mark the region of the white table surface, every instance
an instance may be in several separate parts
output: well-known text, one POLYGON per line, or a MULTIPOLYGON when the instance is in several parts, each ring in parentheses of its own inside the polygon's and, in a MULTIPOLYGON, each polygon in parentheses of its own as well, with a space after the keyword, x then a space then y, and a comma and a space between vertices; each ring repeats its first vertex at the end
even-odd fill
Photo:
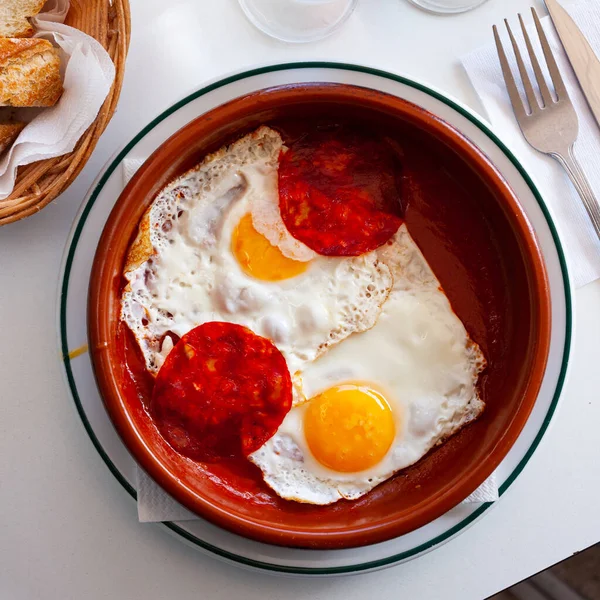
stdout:
POLYGON ((57 347, 55 299, 61 253, 75 213, 99 169, 117 148, 130 139, 147 121, 189 91, 226 72, 267 62, 320 59, 367 63, 424 80, 479 109, 478 103, 456 58, 490 40, 491 25, 528 7, 532 0, 492 0, 474 12, 454 17, 435 17, 419 11, 404 0, 361 0, 355 13, 340 32, 326 41, 305 46, 284 45, 266 38, 245 21, 234 0, 131 0, 133 33, 120 107, 83 173, 65 194, 36 216, 0 229, 0 560, 0 600, 133 598, 154 599, 292 599, 432 598, 479 599, 492 594, 600 540, 600 446, 598 433, 600 420, 600 280, 575 292, 575 335, 570 376, 554 422, 528 466, 495 508, 466 532, 437 550, 405 564, 375 573, 342 578, 293 579, 246 571, 206 556, 173 537, 157 524, 138 524, 135 504, 109 471, 89 441, 62 380, 57 347))

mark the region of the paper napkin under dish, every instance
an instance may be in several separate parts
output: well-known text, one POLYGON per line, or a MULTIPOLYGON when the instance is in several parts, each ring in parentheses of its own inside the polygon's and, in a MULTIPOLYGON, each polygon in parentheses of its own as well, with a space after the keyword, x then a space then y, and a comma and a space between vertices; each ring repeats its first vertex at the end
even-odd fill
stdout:
MULTIPOLYGON (((137 499, 137 505, 139 522, 154 522, 190 520, 197 519, 197 515, 189 511, 168 494, 149 476, 141 468, 136 465, 137 499)), ((482 485, 463 501, 463 503, 483 503, 496 501, 499 497, 495 473, 493 473, 482 485)))
MULTIPOLYGON (((168 494, 149 476, 141 468, 136 465, 137 498, 138 518, 140 522, 155 522, 190 520, 199 518, 185 508, 168 494)), ((498 489, 495 474, 492 474, 483 484, 468 497, 463 502, 470 503, 492 502, 498 499, 498 489)), ((122 163, 122 183, 124 188, 143 162, 145 158, 127 158, 122 163)))
MULTIPOLYGON (((582 202, 563 169, 555 160, 534 150, 524 139, 515 118, 505 86, 492 34, 490 30, 490 44, 463 57, 462 63, 486 111, 493 130, 516 155, 533 178, 543 198, 553 212, 565 251, 569 270, 573 283, 578 288, 600 277, 600 244, 585 210, 582 202)), ((578 84, 574 73, 549 17, 544 17, 542 22, 570 96, 579 117, 579 138, 575 145, 575 153, 585 172, 596 195, 600 200, 600 131, 578 84)), ((561 0, 584 34, 598 56, 600 56, 600 4, 595 0, 579 0, 570 4, 561 0)), ((502 24, 498 24, 514 73, 518 73, 513 53, 502 24)), ((516 16, 509 21, 525 56, 525 48, 516 16)), ((538 56, 543 56, 533 24, 529 32, 538 56)), ((536 80, 529 68, 531 81, 536 80)), ((529 14, 523 16, 530 21, 529 14)))
POLYGON ((61 71, 64 75, 64 92, 58 103, 54 107, 40 109, 22 108, 13 111, 16 117, 28 122, 9 151, 0 158, 0 206, 13 190, 18 166, 22 166, 41 160, 60 156, 72 151, 80 138, 95 119, 111 88, 115 75, 115 68, 107 52, 98 41, 78 30, 63 24, 69 5, 69 0, 49 0, 40 14, 33 21, 36 32, 35 37, 45 38, 60 48, 61 62, 61 71))

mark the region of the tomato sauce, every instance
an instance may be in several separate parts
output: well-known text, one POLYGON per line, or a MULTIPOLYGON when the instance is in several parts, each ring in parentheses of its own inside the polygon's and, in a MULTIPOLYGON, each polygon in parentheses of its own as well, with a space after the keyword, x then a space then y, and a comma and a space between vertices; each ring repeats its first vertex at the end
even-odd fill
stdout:
MULTIPOLYGON (((351 250, 360 253, 374 243, 371 234, 376 231, 385 237, 404 221, 439 280, 454 309, 474 341, 478 343, 492 367, 480 377, 479 388, 488 408, 473 427, 466 428, 416 465, 407 469, 363 498, 351 503, 353 511, 361 511, 371 497, 383 496, 390 488, 402 494, 426 487, 428 469, 451 468, 454 447, 477 448, 478 422, 492 421, 502 408, 503 389, 510 373, 509 350, 528 346, 524 337, 529 317, 527 310, 515 311, 512 278, 524 278, 523 272, 507 272, 507 265, 520 264, 520 257, 507 253, 515 244, 505 242, 512 233, 509 226, 498 226, 505 218, 485 183, 473 169, 443 144, 412 128, 392 130, 366 122, 359 138, 373 143, 377 152, 361 153, 375 160, 366 159, 363 172, 359 169, 354 172, 340 149, 333 165, 317 163, 318 171, 337 170, 349 180, 348 190, 360 181, 368 191, 367 208, 383 211, 392 224, 389 228, 368 227, 368 235, 362 235, 357 220, 349 216, 339 222, 351 232, 343 236, 351 250), (384 183, 377 183, 373 165, 381 165, 383 172, 393 166, 384 183)), ((276 496, 263 482, 260 470, 248 461, 244 453, 256 444, 243 445, 232 452, 229 446, 220 458, 216 448, 195 459, 196 476, 203 481, 203 485, 233 502, 241 497, 247 504, 284 510, 289 503, 276 496)), ((268 123, 281 132, 287 146, 295 150, 299 163, 290 155, 289 190, 300 184, 324 195, 334 196, 346 188, 334 175, 328 183, 316 181, 316 172, 303 165, 309 144, 324 144, 343 138, 345 130, 357 131, 362 126, 320 119, 296 120, 268 123), (294 172, 294 164, 303 164, 294 172)), ((119 337, 126 372, 126 394, 134 411, 153 416, 154 378, 147 372, 139 349, 127 327, 120 326, 119 337)), ((333 232, 311 218, 311 225, 304 232, 323 254, 329 249, 339 252, 328 236, 333 232)), ((294 504, 294 511, 300 514, 344 511, 344 501, 328 507, 294 504)), ((160 435, 156 420, 145 417, 146 436, 160 435)), ((191 461, 183 458, 182 477, 190 476, 191 461)), ((177 460, 170 451, 163 459, 173 463, 177 460)), ((361 142, 355 141, 353 148, 357 149, 361 142)))

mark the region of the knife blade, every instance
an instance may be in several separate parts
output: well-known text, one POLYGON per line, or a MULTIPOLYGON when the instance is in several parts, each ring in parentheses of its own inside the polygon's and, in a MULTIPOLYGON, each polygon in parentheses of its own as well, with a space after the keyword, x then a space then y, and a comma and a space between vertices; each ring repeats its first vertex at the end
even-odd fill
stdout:
POLYGON ((548 11, 580 85, 598 125, 600 126, 600 61, 589 43, 573 19, 557 0, 545 0, 548 11))

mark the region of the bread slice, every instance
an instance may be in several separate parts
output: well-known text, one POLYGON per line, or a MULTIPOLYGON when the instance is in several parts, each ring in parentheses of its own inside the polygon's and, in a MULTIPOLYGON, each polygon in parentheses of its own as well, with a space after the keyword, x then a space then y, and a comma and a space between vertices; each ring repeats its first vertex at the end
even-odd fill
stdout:
POLYGON ((32 36, 34 32, 33 28, 28 18, 37 15, 41 10, 46 0, 0 0, 0 37, 20 38, 32 36))
POLYGON ((60 73, 60 58, 57 50, 48 40, 40 39, 0 38, 0 106, 29 107, 35 106, 41 107, 54 105, 60 97, 63 89, 60 73))
POLYGON ((1 123, 0 121, 0 155, 15 141, 19 134, 26 125, 24 122, 11 122, 1 123))

